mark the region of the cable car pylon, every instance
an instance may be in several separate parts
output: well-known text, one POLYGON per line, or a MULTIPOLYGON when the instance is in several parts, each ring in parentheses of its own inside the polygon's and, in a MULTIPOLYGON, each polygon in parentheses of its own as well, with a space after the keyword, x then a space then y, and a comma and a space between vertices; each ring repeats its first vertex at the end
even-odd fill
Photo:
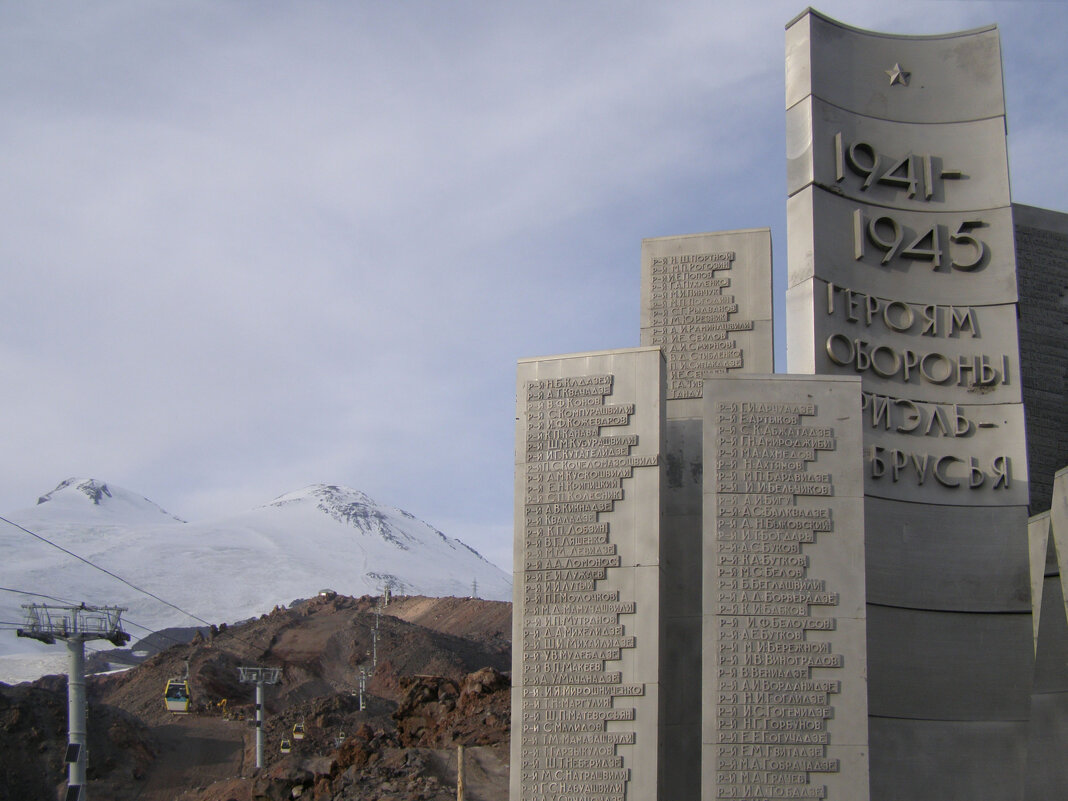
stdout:
POLYGON ((238 667, 241 683, 254 683, 256 687, 256 700, 255 704, 256 714, 256 768, 262 768, 264 761, 264 734, 263 730, 264 714, 264 685, 273 685, 279 683, 281 676, 281 668, 273 667, 248 667, 238 667))
POLYGON ((68 745, 66 759, 69 767, 68 784, 65 801, 86 801, 87 740, 84 645, 86 641, 104 639, 119 647, 128 642, 131 636, 121 629, 121 614, 127 608, 106 606, 100 607, 83 604, 79 606, 54 606, 39 604, 22 605, 26 612, 25 626, 16 630, 17 636, 35 639, 50 645, 61 639, 66 642, 70 660, 68 674, 68 745))

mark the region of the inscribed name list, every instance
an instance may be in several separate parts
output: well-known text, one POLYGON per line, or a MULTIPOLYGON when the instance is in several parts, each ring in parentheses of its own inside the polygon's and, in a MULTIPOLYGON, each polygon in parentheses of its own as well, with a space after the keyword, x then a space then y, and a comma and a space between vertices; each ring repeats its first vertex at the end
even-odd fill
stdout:
POLYGON ((662 347, 668 362, 667 399, 700 398, 704 379, 736 371, 757 372, 771 370, 770 311, 770 236, 761 230, 651 239, 643 241, 642 343, 662 347))
POLYGON ((656 456, 631 455, 639 435, 627 431, 636 412, 635 402, 612 402, 614 375, 601 374, 525 381, 523 432, 522 584, 521 663, 518 735, 521 739, 521 798, 525 801, 552 801, 577 798, 624 801, 633 775, 632 757, 618 749, 638 742, 635 699, 646 695, 645 683, 627 681, 623 667, 624 652, 638 645, 630 621, 637 611, 637 602, 606 586, 623 562, 608 514, 624 501, 627 484, 637 469, 657 466, 656 456))
MULTIPOLYGON (((706 735, 705 770, 714 771, 714 799, 831 798, 828 778, 843 771, 832 724, 844 685, 856 677, 846 673, 838 614, 843 589, 854 607, 862 607, 863 579, 828 571, 820 550, 857 548, 863 531, 847 529, 861 520, 859 497, 838 497, 843 479, 838 473, 842 419, 819 393, 818 381, 795 382, 806 391, 794 393, 800 400, 779 400, 784 393, 767 393, 768 381, 710 382, 706 387, 706 464, 712 468, 707 479, 710 545, 706 552, 704 612, 712 627, 705 644, 705 690, 714 722, 712 737, 706 735), (843 504, 853 504, 852 514, 843 514, 843 504)), ((846 452, 855 451, 854 474, 860 467, 858 410, 854 407, 846 428, 846 452)), ((859 397, 859 381, 843 386, 859 397)), ((861 485, 854 475, 857 496, 861 485)))

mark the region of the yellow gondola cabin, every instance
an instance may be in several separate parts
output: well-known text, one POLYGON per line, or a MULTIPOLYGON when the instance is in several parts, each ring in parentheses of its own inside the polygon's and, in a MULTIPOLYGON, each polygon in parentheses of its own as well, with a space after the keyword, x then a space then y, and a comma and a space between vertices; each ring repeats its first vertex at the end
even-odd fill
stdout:
POLYGON ((190 704, 190 688, 188 680, 184 678, 173 678, 167 681, 164 696, 165 704, 167 710, 173 713, 188 713, 190 704))

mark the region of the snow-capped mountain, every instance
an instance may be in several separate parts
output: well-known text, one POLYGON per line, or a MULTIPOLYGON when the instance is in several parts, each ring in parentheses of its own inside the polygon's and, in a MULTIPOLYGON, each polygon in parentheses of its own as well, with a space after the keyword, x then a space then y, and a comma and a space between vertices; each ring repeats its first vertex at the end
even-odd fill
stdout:
POLYGON ((185 521, 167 512, 149 500, 124 489, 91 479, 70 478, 62 482, 53 490, 39 497, 36 504, 39 509, 25 510, 22 514, 32 511, 44 514, 29 515, 54 523, 67 520, 76 525, 90 520, 97 522, 109 520, 121 525, 150 525, 185 521))
MULTIPOLYGON (((394 594, 471 596, 474 585, 480 598, 511 600, 511 577, 466 545, 401 510, 380 505, 360 491, 333 485, 312 485, 240 514, 209 522, 187 523, 137 494, 93 479, 69 479, 38 499, 38 505, 6 515, 9 520, 125 580, 128 584, 13 526, 0 522, 0 587, 50 596, 35 597, 0 591, 0 619, 9 624, 24 619, 20 604, 69 602, 128 607, 123 619, 135 641, 149 630, 200 625, 201 620, 219 624, 248 618, 327 588, 349 595, 380 594, 387 585, 394 594)), ((0 633, 0 681, 22 680, 27 670, 14 667, 11 654, 50 653, 62 671, 63 648, 45 647, 6 631, 0 633)))

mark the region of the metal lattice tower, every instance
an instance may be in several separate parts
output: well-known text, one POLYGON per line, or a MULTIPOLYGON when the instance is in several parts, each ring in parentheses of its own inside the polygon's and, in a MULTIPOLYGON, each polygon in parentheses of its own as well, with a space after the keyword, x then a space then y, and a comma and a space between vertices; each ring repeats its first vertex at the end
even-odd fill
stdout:
POLYGON ((53 606, 37 604, 23 605, 26 615, 25 626, 16 630, 17 636, 35 639, 50 645, 61 639, 66 642, 70 659, 68 674, 68 746, 66 758, 69 767, 67 792, 64 801, 86 801, 87 731, 87 705, 85 689, 84 646, 86 641, 102 639, 122 647, 131 637, 121 628, 121 614, 127 608, 106 606, 100 607, 83 605, 78 606, 53 606))
POLYGON ((256 699, 255 703, 256 717, 256 768, 262 768, 264 751, 263 733, 264 711, 264 685, 273 685, 279 683, 282 672, 281 668, 259 667, 239 667, 240 681, 244 683, 254 683, 256 687, 256 699))

